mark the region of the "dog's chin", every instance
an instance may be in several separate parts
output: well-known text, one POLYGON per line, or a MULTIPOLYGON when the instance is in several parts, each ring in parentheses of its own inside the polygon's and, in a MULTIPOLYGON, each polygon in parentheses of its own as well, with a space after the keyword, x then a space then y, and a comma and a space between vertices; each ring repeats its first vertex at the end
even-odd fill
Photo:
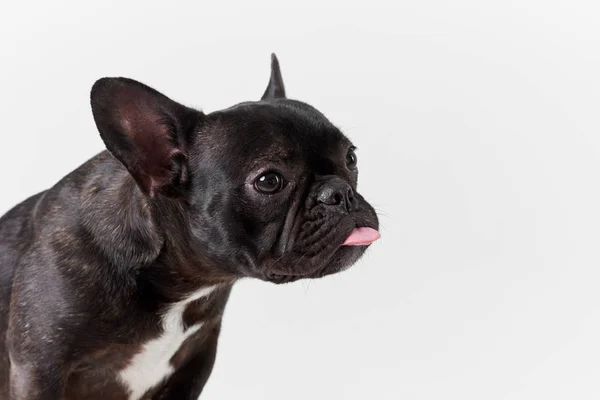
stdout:
POLYGON ((353 266, 361 257, 369 246, 364 244, 363 246, 341 246, 334 252, 332 256, 324 260, 313 259, 311 264, 317 266, 304 271, 299 271, 290 273, 272 270, 265 273, 261 278, 266 281, 278 284, 288 283, 304 279, 316 279, 341 272, 353 266))

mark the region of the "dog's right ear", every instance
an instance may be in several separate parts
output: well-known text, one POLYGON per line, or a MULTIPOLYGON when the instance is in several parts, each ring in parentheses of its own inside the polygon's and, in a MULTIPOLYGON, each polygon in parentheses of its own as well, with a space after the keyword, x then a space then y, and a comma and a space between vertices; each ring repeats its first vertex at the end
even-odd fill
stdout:
POLYGON ((272 100, 278 98, 286 98, 285 89, 278 60, 274 52, 271 55, 271 73, 269 83, 267 88, 262 96, 261 100, 272 100))
POLYGON ((185 191, 188 180, 188 169, 187 150, 193 133, 204 117, 202 112, 183 106, 142 83, 126 78, 102 78, 95 83, 91 91, 91 107, 97 127, 108 151, 124 165, 133 177, 142 191, 151 197, 159 193, 172 197, 177 197, 185 191))

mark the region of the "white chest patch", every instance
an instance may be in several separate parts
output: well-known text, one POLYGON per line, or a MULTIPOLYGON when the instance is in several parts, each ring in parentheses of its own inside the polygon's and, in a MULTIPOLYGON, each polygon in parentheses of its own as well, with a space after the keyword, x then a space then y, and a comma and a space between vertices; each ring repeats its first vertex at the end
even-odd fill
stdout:
POLYGON ((120 379, 130 391, 129 400, 137 400, 146 392, 170 376, 174 371, 170 361, 171 357, 175 354, 185 340, 202 327, 202 323, 191 326, 184 330, 183 319, 183 314, 188 304, 194 301, 207 296, 217 287, 212 286, 203 288, 193 293, 185 299, 170 306, 162 318, 162 325, 163 331, 160 336, 146 343, 140 353, 136 354, 127 367, 119 372, 120 379))

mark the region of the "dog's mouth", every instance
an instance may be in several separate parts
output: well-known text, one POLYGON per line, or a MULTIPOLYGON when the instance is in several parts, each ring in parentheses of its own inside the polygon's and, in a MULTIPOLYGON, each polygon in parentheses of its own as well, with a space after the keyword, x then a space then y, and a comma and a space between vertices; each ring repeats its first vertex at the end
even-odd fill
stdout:
POLYGON ((367 212, 351 216, 347 214, 333 223, 321 224, 315 221, 310 221, 306 224, 308 233, 300 236, 292 251, 280 258, 266 270, 264 279, 276 283, 287 283, 302 279, 313 279, 343 271, 355 263, 372 243, 378 240, 381 236, 378 230, 378 222, 375 213, 367 212))

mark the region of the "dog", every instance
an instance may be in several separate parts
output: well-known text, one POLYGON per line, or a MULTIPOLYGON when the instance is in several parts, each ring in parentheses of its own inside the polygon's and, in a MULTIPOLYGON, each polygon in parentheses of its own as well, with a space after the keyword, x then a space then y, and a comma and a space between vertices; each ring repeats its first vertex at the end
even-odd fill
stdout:
POLYGON ((247 276, 279 284, 337 273, 353 265, 379 236, 377 212, 357 191, 357 157, 352 142, 320 112, 308 104, 287 98, 276 54, 272 55, 270 81, 260 101, 243 102, 227 109, 207 114, 176 102, 148 86, 129 78, 101 78, 91 88, 91 111, 106 150, 93 157, 50 188, 23 201, 0 218, 0 374, 0 399, 20 400, 81 399, 198 399, 213 369, 224 308, 234 282, 247 276))

